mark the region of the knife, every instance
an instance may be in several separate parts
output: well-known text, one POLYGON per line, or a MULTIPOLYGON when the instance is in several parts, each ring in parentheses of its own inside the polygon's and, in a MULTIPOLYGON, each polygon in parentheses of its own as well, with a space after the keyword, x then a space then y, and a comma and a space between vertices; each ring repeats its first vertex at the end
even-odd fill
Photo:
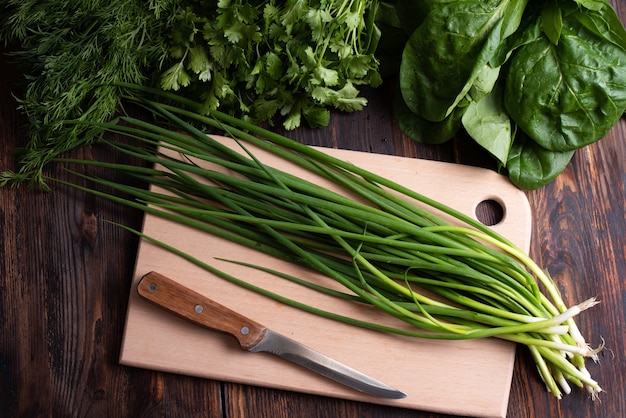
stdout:
POLYGON ((162 308, 203 327, 232 335, 237 339, 242 349, 252 352, 268 352, 302 366, 333 380, 359 391, 375 396, 393 399, 405 398, 406 394, 305 346, 266 327, 208 298, 157 272, 151 272, 142 277, 137 287, 139 295, 162 308))

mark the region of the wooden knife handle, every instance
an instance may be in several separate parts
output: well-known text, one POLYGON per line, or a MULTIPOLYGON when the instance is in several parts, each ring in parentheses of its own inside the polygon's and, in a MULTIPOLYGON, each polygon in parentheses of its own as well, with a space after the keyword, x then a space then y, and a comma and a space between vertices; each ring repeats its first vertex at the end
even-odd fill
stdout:
POLYGON ((139 295, 159 306, 200 326, 213 330, 233 335, 239 342, 242 348, 247 350, 256 345, 263 337, 267 331, 266 327, 200 294, 157 272, 151 272, 142 277, 137 287, 139 295))

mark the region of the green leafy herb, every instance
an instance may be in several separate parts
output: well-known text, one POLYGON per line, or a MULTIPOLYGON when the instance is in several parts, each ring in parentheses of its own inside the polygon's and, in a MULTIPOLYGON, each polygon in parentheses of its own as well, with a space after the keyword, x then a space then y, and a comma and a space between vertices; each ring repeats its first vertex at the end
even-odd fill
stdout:
POLYGON ((366 84, 377 87, 381 82, 377 60, 374 55, 379 35, 373 20, 377 4, 375 0, 332 0, 322 1, 298 0, 286 2, 271 0, 222 0, 218 2, 194 2, 178 15, 171 37, 175 40, 170 57, 177 60, 161 77, 161 86, 166 90, 177 90, 183 88, 186 95, 203 101, 206 109, 220 109, 233 113, 247 116, 255 120, 270 121, 280 114, 284 119, 283 125, 289 130, 300 126, 303 118, 311 126, 325 126, 329 119, 328 108, 349 112, 360 110, 368 103, 355 86, 366 84))
POLYGON ((541 22, 543 31, 547 37, 554 45, 558 45, 561 35, 563 27, 563 21, 562 12, 555 0, 554 2, 550 2, 541 10, 541 22))
POLYGON ((70 2, 54 0, 7 0, 2 3, 3 14, 0 34, 5 41, 20 44, 12 54, 24 71, 25 92, 19 99, 20 107, 28 117, 29 142, 21 159, 22 165, 19 177, 39 176, 41 167, 57 154, 91 140, 87 132, 76 126, 69 128, 62 124, 64 120, 76 118, 105 121, 119 111, 121 94, 115 82, 148 83, 167 52, 167 45, 164 41, 167 27, 173 23, 173 11, 180 2, 176 0, 154 0, 149 2, 121 0, 95 0, 70 2))
POLYGON ((82 126, 66 127, 62 121, 77 118, 105 121, 121 109, 119 82, 136 83, 179 92, 202 102, 205 110, 219 109, 233 115, 258 121, 280 121, 288 129, 297 128, 304 121, 312 126, 326 126, 332 109, 349 112, 361 109, 368 103, 358 90, 361 85, 378 86, 381 82, 375 51, 380 33, 374 22, 378 0, 218 0, 153 0, 148 2, 136 0, 86 0, 71 2, 55 0, 6 0, 0 6, 3 12, 0 33, 6 41, 17 44, 14 54, 25 70, 25 92, 19 104, 29 120, 29 143, 21 161, 20 173, 3 173, 4 181, 34 178, 40 181, 42 166, 60 152, 91 141, 91 133, 82 126))

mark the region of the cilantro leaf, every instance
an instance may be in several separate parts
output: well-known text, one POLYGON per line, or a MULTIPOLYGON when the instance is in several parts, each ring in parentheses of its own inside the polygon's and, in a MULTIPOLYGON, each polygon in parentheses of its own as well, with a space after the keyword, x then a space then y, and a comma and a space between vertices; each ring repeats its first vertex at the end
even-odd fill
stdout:
POLYGON ((198 79, 202 81, 211 81, 211 74, 212 64, 209 60, 207 54, 205 50, 202 46, 197 46, 190 49, 189 52, 190 59, 189 60, 189 69, 198 75, 198 79))
POLYGON ((181 26, 175 33, 170 58, 175 61, 162 75, 162 88, 176 89, 186 85, 188 94, 201 97, 206 105, 239 116, 273 123, 273 119, 280 118, 287 129, 297 128, 304 120, 311 126, 324 126, 329 120, 329 108, 345 111, 361 110, 367 103, 354 86, 368 84, 375 86, 381 83, 377 60, 369 50, 377 28, 373 24, 374 0, 361 0, 354 4, 341 0, 326 1, 292 0, 286 2, 275 0, 219 0, 215 2, 190 2, 179 18, 181 26), (177 64, 181 60, 186 63, 182 70, 177 64))
POLYGON ((326 68, 320 65, 315 68, 313 72, 312 83, 315 84, 322 84, 328 86, 336 86, 339 82, 339 75, 338 71, 331 69, 326 68))

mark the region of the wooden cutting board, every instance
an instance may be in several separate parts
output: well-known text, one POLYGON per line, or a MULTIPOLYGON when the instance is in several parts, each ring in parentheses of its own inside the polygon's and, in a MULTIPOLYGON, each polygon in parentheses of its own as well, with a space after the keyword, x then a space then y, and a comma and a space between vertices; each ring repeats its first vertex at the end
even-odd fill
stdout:
MULTIPOLYGON (((515 345, 495 339, 468 341, 437 341, 383 334, 350 326, 303 312, 234 285, 146 241, 141 241, 130 297, 120 359, 124 365, 279 389, 465 416, 505 417, 513 370, 515 345), (199 328, 157 308, 137 295, 136 284, 141 277, 151 271, 157 271, 273 329, 407 393, 408 397, 401 400, 386 400, 359 393, 269 354, 242 352, 233 338, 199 328)), ((490 170, 447 163, 334 149, 323 149, 328 153, 387 177, 468 214, 474 214, 478 205, 485 200, 497 201, 504 210, 504 218, 494 228, 526 251, 529 247, 531 216, 527 197, 505 178, 490 170)), ((322 281, 326 278, 229 242, 147 214, 142 228, 145 234, 165 242, 233 275, 298 300, 336 312, 398 326, 398 321, 371 310, 324 296, 255 270, 220 261, 215 258, 246 261, 322 281)), ((299 174, 300 170, 264 154, 258 154, 266 164, 299 174)))

